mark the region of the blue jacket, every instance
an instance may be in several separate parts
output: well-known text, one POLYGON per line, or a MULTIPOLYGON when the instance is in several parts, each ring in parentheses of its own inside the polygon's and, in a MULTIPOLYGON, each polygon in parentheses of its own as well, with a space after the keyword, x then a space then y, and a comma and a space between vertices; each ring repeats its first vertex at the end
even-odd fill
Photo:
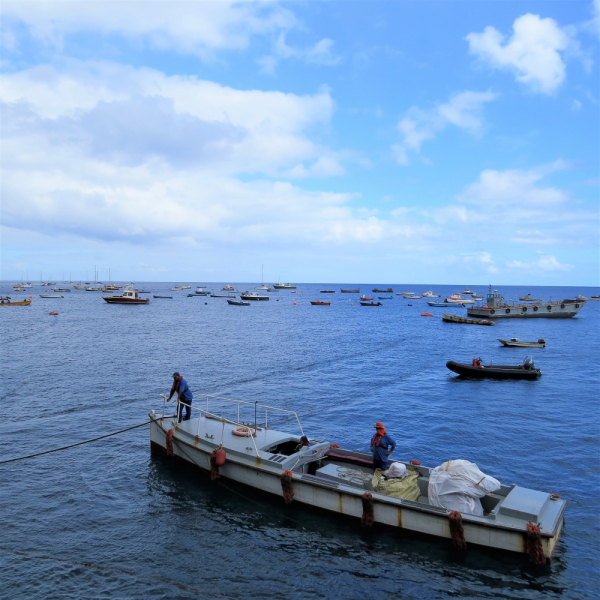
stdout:
MULTIPOLYGON (((373 443, 371 444, 372 449, 373 459, 382 461, 384 464, 388 462, 387 452, 396 449, 396 441, 387 433, 382 436, 378 446, 373 443)), ((375 442, 378 440, 375 438, 375 442)))
POLYGON ((185 379, 182 377, 178 382, 174 382, 171 392, 171 396, 175 393, 181 393, 181 400, 188 404, 191 404, 193 397, 193 395, 185 379))

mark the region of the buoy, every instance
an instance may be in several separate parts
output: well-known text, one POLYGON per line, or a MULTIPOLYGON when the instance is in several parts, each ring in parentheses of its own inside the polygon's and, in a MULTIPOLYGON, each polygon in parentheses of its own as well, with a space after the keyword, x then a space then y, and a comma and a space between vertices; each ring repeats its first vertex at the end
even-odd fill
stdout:
POLYGON ((243 426, 236 429, 232 430, 232 434, 236 436, 243 437, 257 436, 256 435, 256 431, 252 428, 244 426, 243 426))
POLYGON ((295 302, 294 300, 293 305, 296 305, 296 301, 295 302))
POLYGON ((216 465, 220 467, 224 465, 226 461, 226 451, 221 448, 217 450, 215 459, 216 465))
POLYGON ((60 313, 56 312, 49 312, 49 315, 57 315, 60 313))
POLYGON ((433 314, 431 313, 421 313, 421 316, 433 316, 433 314))

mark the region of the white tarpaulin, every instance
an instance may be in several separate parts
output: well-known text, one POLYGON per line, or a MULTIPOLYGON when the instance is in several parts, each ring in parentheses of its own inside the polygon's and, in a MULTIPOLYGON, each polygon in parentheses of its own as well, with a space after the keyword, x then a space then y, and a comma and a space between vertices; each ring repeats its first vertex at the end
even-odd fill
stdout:
POLYGON ((500 482, 494 478, 484 474, 475 464, 465 460, 450 460, 435 468, 430 472, 428 497, 431 505, 458 511, 464 514, 483 515, 483 509, 479 499, 487 494, 497 491, 501 486, 500 482))

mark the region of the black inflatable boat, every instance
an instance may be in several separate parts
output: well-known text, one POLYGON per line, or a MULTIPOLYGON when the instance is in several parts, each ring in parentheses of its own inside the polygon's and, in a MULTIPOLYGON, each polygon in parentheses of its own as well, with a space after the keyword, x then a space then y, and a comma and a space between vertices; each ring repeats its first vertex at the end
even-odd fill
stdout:
POLYGON ((542 374, 541 370, 535 367, 532 359, 528 356, 522 365, 513 366, 501 365, 476 366, 472 364, 461 363, 449 360, 446 364, 447 368, 465 378, 483 378, 506 379, 516 379, 533 380, 539 378, 542 374))

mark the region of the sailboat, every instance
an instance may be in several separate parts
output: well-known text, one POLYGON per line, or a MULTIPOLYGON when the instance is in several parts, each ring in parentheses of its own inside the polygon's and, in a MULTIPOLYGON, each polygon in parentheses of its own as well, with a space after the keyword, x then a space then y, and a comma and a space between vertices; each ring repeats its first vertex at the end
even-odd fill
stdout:
POLYGON ((272 290, 273 289, 269 286, 264 284, 264 265, 262 265, 261 268, 261 285, 254 289, 264 291, 271 292, 272 290))

